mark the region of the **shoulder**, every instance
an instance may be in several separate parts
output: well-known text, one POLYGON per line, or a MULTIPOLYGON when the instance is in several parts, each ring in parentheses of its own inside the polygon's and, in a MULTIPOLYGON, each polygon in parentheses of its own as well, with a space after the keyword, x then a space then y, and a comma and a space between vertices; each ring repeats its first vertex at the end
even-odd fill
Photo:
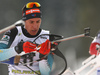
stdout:
POLYGON ((47 30, 42 29, 41 32, 43 34, 49 34, 50 32, 51 31, 47 30))
POLYGON ((7 33, 6 31, 4 35, 8 35, 9 36, 17 34, 18 31, 17 28, 13 28, 15 29, 8 30, 7 33))
POLYGON ((10 43, 12 39, 14 39, 17 33, 17 29, 15 28, 10 30, 9 30, 6 32, 5 33, 0 41, 0 43, 6 44, 7 47, 8 45, 10 40, 10 43))

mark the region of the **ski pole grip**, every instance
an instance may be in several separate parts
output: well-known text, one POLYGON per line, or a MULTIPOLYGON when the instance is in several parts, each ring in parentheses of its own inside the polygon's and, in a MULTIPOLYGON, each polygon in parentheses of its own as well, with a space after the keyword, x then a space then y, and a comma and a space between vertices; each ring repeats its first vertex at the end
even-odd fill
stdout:
POLYGON ((14 64, 17 65, 18 65, 21 57, 22 56, 16 55, 14 59, 14 64))
POLYGON ((88 28, 84 28, 84 32, 85 36, 90 36, 90 27, 86 27, 88 28))

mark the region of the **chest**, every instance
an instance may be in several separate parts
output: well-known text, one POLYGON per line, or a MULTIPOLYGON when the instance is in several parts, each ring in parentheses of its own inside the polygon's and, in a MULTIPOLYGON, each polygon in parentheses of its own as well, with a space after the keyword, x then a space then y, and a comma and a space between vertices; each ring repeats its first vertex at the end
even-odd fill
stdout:
POLYGON ((42 34, 49 34, 49 32, 48 31, 45 31, 43 30, 40 32, 40 34, 34 37, 28 37, 24 35, 22 31, 21 28, 18 28, 18 33, 14 39, 10 47, 13 47, 16 46, 22 39, 25 43, 26 41, 33 42, 35 40, 35 43, 37 43, 37 44, 41 44, 46 41, 47 39, 49 39, 49 36, 40 36, 40 35, 42 35, 42 34), (40 36, 40 37, 39 37, 40 36))

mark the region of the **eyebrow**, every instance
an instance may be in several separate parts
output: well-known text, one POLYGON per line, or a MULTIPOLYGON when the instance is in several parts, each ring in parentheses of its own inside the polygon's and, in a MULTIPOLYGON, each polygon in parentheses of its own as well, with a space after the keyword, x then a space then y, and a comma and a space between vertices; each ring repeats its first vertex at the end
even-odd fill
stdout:
POLYGON ((40 21, 39 19, 38 21, 40 21))

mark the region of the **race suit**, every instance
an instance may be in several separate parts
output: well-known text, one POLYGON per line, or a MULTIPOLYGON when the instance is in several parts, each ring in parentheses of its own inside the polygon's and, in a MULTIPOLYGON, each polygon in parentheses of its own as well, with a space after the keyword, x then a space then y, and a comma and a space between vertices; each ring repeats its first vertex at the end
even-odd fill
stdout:
MULTIPOLYGON (((48 55, 47 58, 42 60, 38 62, 30 63, 32 64, 28 64, 26 65, 35 71, 34 73, 33 71, 32 71, 28 68, 20 63, 20 62, 27 63, 31 61, 31 62, 36 60, 39 59, 39 53, 35 53, 31 54, 31 56, 30 58, 30 54, 28 54, 21 56, 20 60, 19 65, 14 65, 14 58, 16 57, 13 57, 7 60, 3 61, 3 63, 8 63, 9 65, 8 67, 9 71, 9 75, 39 75, 35 73, 36 71, 37 72, 41 74, 42 75, 50 75, 51 67, 52 69, 53 59, 53 55, 51 54, 48 55)), ((26 30, 24 26, 24 25, 22 26, 18 26, 15 28, 6 32, 0 42, 0 49, 4 49, 11 48, 15 47, 22 39, 24 42, 28 41, 33 42, 35 38, 39 36, 40 35, 45 34, 49 34, 49 31, 41 29, 39 29, 38 33, 34 36, 30 35, 26 30)), ((37 44, 41 44, 47 40, 47 39, 52 40, 50 39, 51 37, 49 36, 42 36, 40 37, 35 41, 37 44)), ((11 52, 8 53, 12 54, 12 50, 11 52)))

